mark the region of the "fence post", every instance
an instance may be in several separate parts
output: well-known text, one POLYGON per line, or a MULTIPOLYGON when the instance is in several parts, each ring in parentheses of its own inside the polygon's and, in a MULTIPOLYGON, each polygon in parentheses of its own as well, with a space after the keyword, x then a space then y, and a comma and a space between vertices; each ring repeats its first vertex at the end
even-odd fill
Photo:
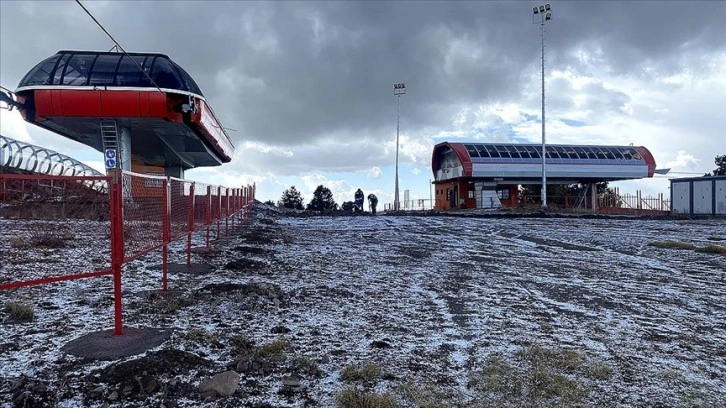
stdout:
POLYGON ((642 209, 642 203, 641 201, 642 199, 640 190, 636 190, 637 210, 638 208, 638 210, 642 209))
POLYGON ((195 182, 192 182, 190 186, 189 211, 188 223, 187 242, 187 257, 186 262, 187 266, 191 266, 191 255, 192 233, 194 231, 195 211, 195 182))
POLYGON ((221 221, 222 209, 222 204, 221 193, 222 189, 221 186, 217 186, 217 204, 216 202, 217 212, 216 222, 217 224, 216 235, 216 239, 219 240, 220 238, 221 221))
POLYGON ((253 183, 252 189, 252 193, 250 205, 251 205, 250 212, 250 219, 252 215, 252 211, 254 207, 254 203, 256 192, 256 183, 253 183))
POLYGON ((242 207, 241 216, 243 221, 246 221, 247 201, 248 203, 247 195, 248 197, 248 187, 243 187, 243 196, 242 207))
POLYGON ((211 221, 212 223, 211 216, 211 211, 212 201, 211 190, 211 186, 207 186, 207 192, 206 199, 207 203, 206 222, 205 221, 206 227, 206 248, 210 248, 210 235, 211 221))
POLYGON ((234 213, 235 201, 235 189, 233 188, 228 188, 229 194, 230 196, 228 202, 228 216, 230 219, 231 227, 229 228, 233 231, 234 231, 235 227, 234 213))
POLYGON ((165 292, 167 289, 168 258, 168 245, 170 241, 170 232, 171 224, 170 220, 171 206, 171 181, 170 177, 166 177, 163 199, 164 199, 162 219, 162 240, 163 244, 162 255, 162 287, 165 292))
POLYGON ((250 197, 252 194, 252 190, 250 186, 248 184, 247 189, 246 195, 245 210, 245 221, 249 220, 250 214, 250 197))
POLYGON ((230 201, 229 188, 225 188, 225 198, 226 196, 225 202, 226 200, 225 207, 225 237, 229 237, 229 217, 230 213, 229 208, 230 201))
POLYGON ((110 211, 111 229, 111 264, 113 276, 114 292, 114 335, 123 335, 122 312, 121 268, 124 257, 124 247, 123 214, 122 185, 122 180, 119 180, 120 171, 116 169, 113 173, 113 178, 107 181, 110 185, 110 203, 109 207, 110 211))
POLYGON ((251 216, 251 210, 250 205, 251 207, 251 201, 250 197, 252 197, 253 193, 252 187, 248 186, 247 191, 247 197, 245 215, 245 220, 249 220, 251 216))
POLYGON ((234 231, 236 229, 235 225, 237 224, 236 220, 238 215, 237 213, 238 209, 239 192, 239 188, 234 188, 233 191, 233 199, 232 210, 233 208, 232 215, 233 213, 232 220, 232 227, 234 231))
POLYGON ((241 189, 237 187, 236 191, 235 210, 235 218, 237 221, 238 227, 240 226, 241 222, 239 218, 240 214, 241 194, 241 189))

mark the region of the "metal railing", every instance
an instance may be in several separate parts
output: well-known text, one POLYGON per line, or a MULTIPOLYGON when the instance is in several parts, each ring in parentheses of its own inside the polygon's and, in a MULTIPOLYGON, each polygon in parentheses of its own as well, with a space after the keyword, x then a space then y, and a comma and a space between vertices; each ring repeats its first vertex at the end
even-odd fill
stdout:
POLYGON ((620 208, 638 210, 667 211, 671 211, 671 200, 664 198, 664 193, 660 193, 656 196, 643 196, 640 190, 637 190, 635 194, 620 194, 617 187, 612 194, 604 194, 599 197, 599 207, 620 208))
MULTIPOLYGON (((414 199, 416 200, 399 201, 399 211, 421 211, 432 210, 434 207, 434 200, 428 199, 414 199)), ((394 203, 384 203, 384 211, 394 211, 394 203)))
POLYGON ((40 174, 45 174, 57 176, 92 176, 101 177, 103 174, 81 162, 68 156, 55 151, 0 135, 0 173, 4 168, 6 172, 14 172, 40 174))
POLYGON ((209 247, 212 231, 218 238, 225 236, 248 220, 254 205, 255 187, 227 188, 167 177, 151 176, 128 172, 102 177, 7 174, 0 173, 0 228, 4 236, 0 243, 0 291, 17 288, 85 278, 111 275, 113 279, 114 301, 114 334, 122 335, 121 292, 121 266, 155 250, 162 250, 162 289, 167 290, 168 245, 174 241, 187 238, 186 263, 190 266, 192 233, 199 231, 206 234, 206 246, 209 247), (63 260, 63 268, 50 266, 59 259, 63 260), (98 190, 95 185, 104 185, 98 190))

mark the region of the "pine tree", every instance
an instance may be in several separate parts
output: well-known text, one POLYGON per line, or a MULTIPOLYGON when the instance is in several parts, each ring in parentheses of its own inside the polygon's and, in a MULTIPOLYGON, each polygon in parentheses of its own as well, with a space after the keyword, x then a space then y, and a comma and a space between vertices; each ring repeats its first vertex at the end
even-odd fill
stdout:
POLYGON ((722 155, 719 155, 715 157, 715 163, 717 167, 716 168, 713 172, 714 177, 715 176, 719 176, 726 175, 726 154, 722 155))
POLYGON ((283 192, 281 198, 278 202, 278 206, 281 207, 302 210, 304 209, 303 203, 303 199, 301 193, 297 190, 295 186, 291 186, 291 187, 283 192))
POLYGON ((338 206, 333 199, 332 192, 326 187, 319 185, 316 189, 313 194, 313 198, 307 206, 307 210, 319 211, 330 210, 336 210, 338 206))

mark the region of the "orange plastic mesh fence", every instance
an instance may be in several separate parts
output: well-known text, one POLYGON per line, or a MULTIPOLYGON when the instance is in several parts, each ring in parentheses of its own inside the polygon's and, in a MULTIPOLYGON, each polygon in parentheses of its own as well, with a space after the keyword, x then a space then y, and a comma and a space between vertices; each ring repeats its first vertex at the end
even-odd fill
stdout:
POLYGON ((222 207, 221 192, 222 188, 220 187, 213 186, 211 190, 212 194, 212 211, 211 218, 213 222, 220 220, 221 216, 221 205, 222 207))
POLYGON ((195 182, 194 185, 195 196, 194 217, 194 230, 200 229, 208 225, 211 221, 211 208, 210 197, 208 194, 208 190, 212 187, 203 183, 195 182))
POLYGON ((124 260, 131 260, 163 245, 164 241, 164 219, 166 212, 167 178, 162 176, 154 176, 123 172, 123 218, 124 240, 124 260))
POLYGON ((172 241, 180 238, 186 235, 190 229, 189 220, 192 209, 192 202, 191 187, 193 183, 189 181, 171 178, 170 181, 170 240, 172 241))
POLYGON ((0 174, 0 290, 10 288, 77 278, 81 275, 110 273, 110 250, 111 246, 109 212, 109 179, 105 177, 79 177, 0 174))
POLYGON ((18 287, 107 274, 111 274, 111 236, 110 213, 111 207, 122 210, 124 263, 128 262, 196 231, 209 230, 208 236, 219 237, 239 225, 239 220, 249 217, 254 199, 254 187, 233 189, 165 177, 120 172, 121 202, 115 206, 110 199, 111 177, 77 177, 0 174, 0 237, 0 290, 18 287))
MULTIPOLYGON (((239 211, 250 211, 243 208, 243 199, 235 200, 235 190, 241 195, 244 190, 249 194, 254 194, 254 190, 248 187, 237 189, 209 185, 202 183, 172 178, 123 172, 125 260, 131 260, 171 242, 184 237, 191 232, 209 228, 213 238, 217 238, 227 233, 234 224, 231 218, 239 211)), ((251 201, 248 196, 245 202, 251 201)))

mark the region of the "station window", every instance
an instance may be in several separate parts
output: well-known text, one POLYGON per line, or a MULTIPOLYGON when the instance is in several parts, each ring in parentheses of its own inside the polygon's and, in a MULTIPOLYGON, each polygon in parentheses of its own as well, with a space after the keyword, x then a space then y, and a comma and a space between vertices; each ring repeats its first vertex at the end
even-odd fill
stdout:
POLYGON ((91 73, 90 84, 93 85, 113 85, 115 80, 116 69, 120 59, 120 55, 112 54, 106 55, 99 55, 94 65, 91 73))
POLYGON ((500 145, 496 145, 495 147, 498 152, 500 157, 505 158, 511 158, 511 157, 508 150, 507 150, 506 146, 500 145))
POLYGON ((475 198, 475 191, 473 190, 469 190, 468 193, 468 198, 471 199, 475 198))
POLYGON ((70 55, 66 54, 61 59, 61 60, 56 67, 53 76, 52 84, 57 85, 62 84, 61 80, 62 78, 63 72, 68 61, 70 57, 70 55))
POLYGON ((480 157, 485 158, 489 157, 489 153, 485 146, 483 145, 476 145, 475 147, 477 148, 480 157))
POLYGON ((531 146, 526 146, 526 148, 531 158, 541 158, 541 151, 536 148, 537 147, 531 146))
POLYGON ((156 83, 161 88, 174 89, 178 89, 182 88, 181 80, 178 74, 174 69, 169 61, 164 59, 158 59, 154 65, 152 73, 152 77, 156 83))
POLYGON ((60 57, 57 53, 55 56, 51 57, 37 65, 20 81, 20 86, 47 85, 49 83, 50 76, 57 64, 60 57))
POLYGON ((65 66, 62 80, 62 84, 68 86, 81 86, 87 83, 90 66, 91 64, 84 58, 77 55, 73 55, 65 66))
POLYGON ((510 197, 510 193, 508 188, 506 189, 497 189, 497 195, 500 200, 508 200, 510 197))
POLYGON ((147 75, 149 72, 148 65, 145 67, 145 62, 146 58, 142 57, 134 57, 124 56, 121 61, 118 67, 118 72, 116 78, 116 84, 120 86, 148 86, 149 82, 142 69, 146 69, 147 75))
POLYGON ((546 151, 546 157, 552 159, 559 159, 560 157, 556 150, 555 150, 554 146, 546 146, 545 153, 546 151))
POLYGON ((474 145, 467 144, 465 146, 471 158, 472 157, 479 157, 479 153, 474 145))

